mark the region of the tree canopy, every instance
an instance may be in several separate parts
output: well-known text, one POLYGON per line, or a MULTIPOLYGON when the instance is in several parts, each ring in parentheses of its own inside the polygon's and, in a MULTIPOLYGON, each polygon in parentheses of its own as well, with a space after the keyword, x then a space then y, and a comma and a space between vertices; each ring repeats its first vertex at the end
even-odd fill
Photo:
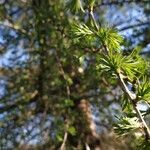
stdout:
POLYGON ((149 65, 150 49, 150 5, 149 0, 140 1, 136 0, 58 0, 1 0, 0 3, 0 103, 0 150, 22 149, 57 150, 90 150, 130 150, 134 149, 145 150, 149 150, 150 144, 150 85, 149 78, 150 70, 149 65))

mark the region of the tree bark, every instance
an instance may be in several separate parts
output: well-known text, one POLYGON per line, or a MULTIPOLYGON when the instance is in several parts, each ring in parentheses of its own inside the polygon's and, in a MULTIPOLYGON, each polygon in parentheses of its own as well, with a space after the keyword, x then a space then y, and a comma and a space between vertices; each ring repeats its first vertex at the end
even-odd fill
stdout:
POLYGON ((83 134, 83 139, 82 143, 84 143, 84 144, 89 146, 91 150, 101 150, 101 146, 100 137, 96 132, 96 126, 92 118, 92 114, 90 106, 90 103, 85 99, 81 99, 78 104, 77 106, 79 111, 80 117, 79 115, 80 119, 79 119, 81 122, 81 126, 79 125, 77 126, 81 127, 78 132, 83 134))

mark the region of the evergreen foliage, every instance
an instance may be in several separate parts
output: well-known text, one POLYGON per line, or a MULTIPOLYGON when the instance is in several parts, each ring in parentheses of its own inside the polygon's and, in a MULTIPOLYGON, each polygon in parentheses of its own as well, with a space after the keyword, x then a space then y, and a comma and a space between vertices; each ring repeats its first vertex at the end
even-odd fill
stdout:
POLYGON ((39 149, 43 150, 50 149, 70 150, 75 149, 111 150, 111 148, 118 150, 136 149, 143 150, 149 150, 150 141, 149 116, 150 104, 149 59, 148 50, 147 50, 150 39, 149 32, 149 22, 142 22, 137 19, 134 20, 140 23, 131 26, 124 17, 124 21, 118 17, 111 26, 111 19, 116 15, 123 15, 123 11, 130 12, 130 7, 141 10, 145 17, 149 19, 149 12, 150 6, 149 1, 136 1, 132 2, 128 1, 74 0, 61 0, 57 1, 47 0, 1 0, 0 5, 0 60, 0 100, 0 150, 19 149, 39 149), (132 29, 130 37, 127 33, 123 34, 122 31, 132 29), (139 106, 147 108, 142 111, 139 106), (111 14, 109 19, 106 18, 111 14))

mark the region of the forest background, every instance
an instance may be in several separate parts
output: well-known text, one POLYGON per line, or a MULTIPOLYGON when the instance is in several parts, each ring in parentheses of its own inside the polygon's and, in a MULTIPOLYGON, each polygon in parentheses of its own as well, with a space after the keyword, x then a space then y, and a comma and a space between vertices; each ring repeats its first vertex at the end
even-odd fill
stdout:
POLYGON ((131 81, 128 80, 126 84, 130 92, 134 92, 140 97, 138 88, 138 93, 135 92, 134 84, 140 87, 135 81, 139 81, 144 88, 146 83, 146 96, 141 92, 143 97, 140 101, 136 102, 137 107, 145 121, 148 128, 150 123, 149 116, 150 109, 149 105, 150 99, 149 69, 150 51, 150 0, 82 0, 19 0, 0 0, 0 150, 25 149, 32 149, 51 150, 56 149, 67 150, 77 149, 81 150, 91 148, 91 149, 114 150, 133 150, 138 149, 149 150, 149 138, 143 127, 139 126, 139 119, 136 114, 133 105, 129 102, 128 93, 122 89, 113 69, 121 57, 128 58, 132 56, 132 60, 125 67, 126 75, 130 77, 131 81), (110 55, 106 49, 116 49, 109 58, 105 57, 110 55), (139 61, 136 65, 132 65, 132 63, 139 61), (112 61, 116 63, 107 64, 112 61), (96 39, 93 38, 96 33, 96 39), (128 72, 126 68, 129 68, 128 72))

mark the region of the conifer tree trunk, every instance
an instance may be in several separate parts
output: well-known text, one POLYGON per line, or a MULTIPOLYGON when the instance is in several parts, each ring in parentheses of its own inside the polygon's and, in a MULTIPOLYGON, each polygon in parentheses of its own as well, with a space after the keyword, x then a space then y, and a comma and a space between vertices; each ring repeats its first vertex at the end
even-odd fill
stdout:
POLYGON ((83 141, 86 147, 89 146, 90 149, 93 150, 100 150, 101 145, 100 141, 100 137, 98 135, 96 131, 96 127, 94 122, 92 118, 92 114, 90 106, 90 103, 85 99, 81 99, 79 102, 77 107, 78 107, 79 112, 80 116, 79 115, 80 119, 78 120, 82 121, 81 124, 83 124, 79 127, 81 127, 78 132, 83 133, 84 131, 83 140, 83 141))

